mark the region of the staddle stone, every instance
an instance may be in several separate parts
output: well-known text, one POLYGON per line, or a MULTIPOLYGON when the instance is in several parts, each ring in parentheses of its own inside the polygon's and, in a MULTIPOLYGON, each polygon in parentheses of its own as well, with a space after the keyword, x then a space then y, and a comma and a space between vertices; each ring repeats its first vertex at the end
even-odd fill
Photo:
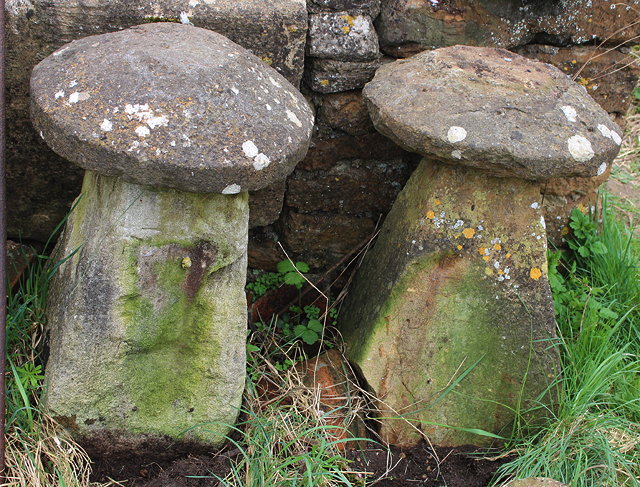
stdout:
POLYGON ((546 225, 541 210, 539 184, 534 180, 575 175, 590 176, 604 172, 619 150, 620 131, 582 88, 556 69, 500 49, 455 46, 424 53, 383 66, 363 91, 375 128, 409 150, 425 156, 396 201, 381 230, 379 238, 362 263, 344 305, 340 323, 348 358, 356 365, 379 399, 381 435, 388 442, 404 446, 414 445, 425 435, 439 445, 487 444, 509 434, 515 411, 554 403, 549 386, 558 377, 558 356, 553 347, 555 334, 554 308, 548 281, 546 225))
POLYGON ((91 444, 110 441, 132 450, 181 438, 220 445, 234 423, 240 408, 245 377, 246 305, 245 291, 249 208, 247 190, 258 190, 285 178, 307 151, 314 116, 302 95, 285 79, 259 59, 219 34, 187 25, 159 23, 77 40, 63 47, 35 67, 31 84, 33 123, 47 143, 60 155, 86 169, 83 189, 56 249, 56 259, 65 259, 52 282, 47 311, 51 349, 47 370, 47 404, 53 415, 91 444))

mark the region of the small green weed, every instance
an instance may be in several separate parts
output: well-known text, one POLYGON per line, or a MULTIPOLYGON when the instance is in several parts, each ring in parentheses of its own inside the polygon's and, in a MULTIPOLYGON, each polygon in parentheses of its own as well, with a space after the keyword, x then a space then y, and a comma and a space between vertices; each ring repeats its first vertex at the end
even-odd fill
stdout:
POLYGON ((304 284, 305 280, 301 274, 309 272, 309 265, 301 261, 294 264, 291 260, 283 260, 277 264, 277 272, 268 272, 260 273, 253 282, 247 283, 246 289, 252 292, 255 301, 270 291, 278 288, 284 284, 294 285, 300 290, 304 284))

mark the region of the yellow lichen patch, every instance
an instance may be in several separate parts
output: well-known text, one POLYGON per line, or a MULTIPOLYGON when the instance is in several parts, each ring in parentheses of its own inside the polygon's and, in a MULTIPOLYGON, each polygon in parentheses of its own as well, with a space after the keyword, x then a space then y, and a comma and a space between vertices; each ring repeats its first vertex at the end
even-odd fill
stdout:
POLYGON ((265 56, 260 58, 264 63, 270 66, 273 64, 273 59, 267 56, 265 56))
POLYGON ((329 84, 329 80, 324 79, 326 80, 320 80, 320 85, 325 86, 327 86, 329 84))
POLYGON ((481 255, 485 255, 486 248, 484 247, 479 247, 478 252, 481 255))
POLYGON ((495 250, 498 251, 502 249, 502 248, 501 244, 497 243, 493 246, 494 251, 495 250))
POLYGON ((581 203, 577 205, 578 210, 584 214, 586 214, 588 210, 586 206, 581 203))
POLYGON ((354 24, 354 17, 350 15, 344 15, 340 17, 348 23, 342 29, 343 33, 348 34, 353 26, 354 24))
POLYGON ((462 250, 463 246, 459 244, 458 244, 456 248, 459 250, 462 250))
POLYGON ((511 253, 507 253, 505 256, 506 259, 509 259, 512 255, 511 253))
POLYGON ((483 260, 486 262, 488 262, 490 258, 490 257, 485 255, 484 257, 483 255, 483 260))
POLYGON ((473 238, 476 232, 475 229, 471 228, 465 228, 462 233, 465 238, 469 239, 473 238))
POLYGON ((426 218, 430 219, 434 219, 435 217, 435 213, 432 211, 428 211, 426 214, 426 218))
POLYGON ((437 199, 435 199, 434 202, 435 205, 437 206, 441 205, 441 200, 437 199))
POLYGON ((291 25, 287 26, 287 31, 290 32, 296 32, 298 31, 298 27, 294 25, 291 25))
POLYGON ((186 257, 181 260, 181 267, 184 269, 190 268, 192 266, 192 262, 190 258, 191 257, 186 257))
POLYGON ((535 267, 530 269, 530 278, 537 281, 542 275, 542 270, 541 272, 540 268, 535 267))
POLYGON ((493 269, 489 268, 491 267, 486 267, 485 270, 485 274, 489 276, 493 275, 493 269))
POLYGON ((580 76, 577 80, 577 83, 585 87, 587 87, 590 83, 590 79, 580 76))
POLYGON ((503 275, 504 273, 505 272, 501 269, 499 269, 498 272, 499 275, 503 275))
POLYGON ((560 232, 561 235, 564 236, 569 234, 570 230, 568 226, 563 226, 560 232))

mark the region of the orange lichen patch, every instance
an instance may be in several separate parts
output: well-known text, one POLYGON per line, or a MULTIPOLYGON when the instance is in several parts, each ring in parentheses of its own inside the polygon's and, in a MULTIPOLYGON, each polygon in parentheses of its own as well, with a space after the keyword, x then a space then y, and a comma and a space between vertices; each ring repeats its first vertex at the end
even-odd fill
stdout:
POLYGON ((493 275, 493 269, 489 268, 491 267, 486 267, 485 270, 485 274, 489 276, 493 275))
POLYGON ((473 238, 476 232, 475 229, 471 228, 465 228, 462 233, 465 238, 469 239, 473 238))
POLYGON ((486 248, 485 247, 481 247, 478 249, 478 253, 481 255, 485 255, 486 248))
POLYGON ((434 203, 436 206, 441 205, 441 201, 442 200, 436 199, 435 198, 434 203))
POLYGON ((506 259, 509 259, 512 255, 511 253, 507 253, 505 256, 506 259))
POLYGON ((499 269, 498 272, 499 275, 503 275, 504 273, 505 272, 501 269, 499 269))
POLYGON ((490 257, 485 255, 484 257, 483 255, 483 260, 486 262, 488 262, 490 258, 490 257))
POLYGON ((463 246, 459 244, 458 244, 456 248, 459 250, 462 250, 463 246))
POLYGON ((533 268, 531 268, 530 272, 529 276, 530 274, 531 279, 536 280, 536 281, 542 276, 542 272, 539 268, 535 267, 533 268))
POLYGON ((560 234, 563 236, 568 235, 570 232, 570 230, 568 226, 563 226, 560 232, 560 234))
POLYGON ((498 251, 502 249, 502 248, 501 244, 497 243, 493 246, 494 251, 495 250, 498 251))
POLYGON ((432 211, 428 211, 426 214, 426 217, 429 219, 434 219, 435 215, 436 214, 432 211))

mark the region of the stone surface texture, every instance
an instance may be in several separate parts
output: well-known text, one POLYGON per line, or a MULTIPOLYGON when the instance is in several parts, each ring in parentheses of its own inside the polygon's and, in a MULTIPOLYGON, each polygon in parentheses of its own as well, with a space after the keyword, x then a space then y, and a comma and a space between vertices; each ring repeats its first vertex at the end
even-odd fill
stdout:
POLYGON ((142 184, 174 188, 198 193, 213 192, 230 194, 259 189, 285 178, 306 152, 313 123, 313 115, 304 97, 280 75, 249 52, 219 34, 196 27, 171 23, 157 23, 134 27, 121 32, 89 37, 72 42, 54 53, 34 68, 31 84, 32 112, 35 128, 55 151, 84 168, 142 184), (114 70, 113 59, 122 59, 122 64, 114 70))
POLYGON ((583 87, 571 81, 555 67, 530 60, 505 50, 456 46, 418 54, 409 60, 400 60, 381 67, 363 92, 376 128, 403 147, 418 153, 432 155, 443 161, 481 168, 489 174, 538 180, 562 176, 594 176, 605 171, 620 149, 621 131, 604 110, 590 98, 583 87))
POLYGON ((354 14, 347 12, 340 12, 336 13, 310 14, 307 51, 310 56, 317 58, 326 58, 343 61, 369 61, 378 57, 378 38, 372 20, 368 15, 354 14))
POLYGON ((115 31, 146 22, 165 20, 179 21, 182 11, 194 25, 219 32, 248 49, 280 72, 297 87, 302 76, 308 17, 304 0, 277 0, 266 2, 256 2, 252 0, 211 0, 190 2, 173 0, 93 0, 89 2, 74 0, 7 0, 6 5, 7 50, 7 140, 8 232, 15 237, 30 238, 45 241, 55 227, 63 218, 81 187, 82 171, 68 163, 49 149, 32 128, 29 115, 29 80, 32 68, 40 61, 68 42, 85 36, 115 31))
POLYGON ((615 115, 617 120, 627 112, 632 100, 632 93, 640 75, 640 66, 630 55, 628 50, 613 49, 609 47, 575 46, 564 48, 534 44, 518 48, 513 51, 526 57, 554 65, 576 80, 579 84, 583 85, 596 102, 607 112, 615 115))
POLYGON ((640 34, 640 27, 637 23, 638 0, 622 3, 605 0, 458 0, 434 2, 418 2, 410 0, 382 0, 382 8, 377 23, 382 49, 391 55, 404 57, 423 50, 456 45, 465 45, 495 47, 513 47, 529 43, 536 38, 542 38, 550 44, 582 44, 588 41, 605 41, 615 46, 640 34))
POLYGON ((361 89, 366 83, 372 79, 376 71, 381 66, 381 61, 378 59, 363 62, 345 61, 340 61, 329 59, 310 59, 310 68, 305 74, 305 80, 314 91, 321 93, 332 93, 357 89, 361 89))
POLYGON ((371 18, 375 18, 380 13, 380 0, 308 0, 307 3, 308 12, 313 13, 339 11, 363 12, 368 14, 371 18))
POLYGON ((382 439, 396 445, 408 446, 418 443, 424 434, 437 445, 485 444, 492 440, 469 432, 443 427, 478 428, 498 434, 506 432, 513 418, 512 409, 522 399, 525 410, 555 377, 556 356, 547 345, 555 332, 554 312, 547 277, 545 228, 537 185, 519 179, 486 177, 482 171, 423 161, 398 197, 381 230, 378 240, 363 262, 342 309, 339 325, 345 342, 347 357, 357 366, 379 400, 382 439), (458 379, 462 379, 447 395, 441 394, 458 379), (390 418, 402 415, 412 422, 390 418))
POLYGON ((67 258, 52 281, 47 305, 51 354, 47 367, 46 401, 51 413, 81 437, 99 437, 106 432, 141 443, 165 436, 219 444, 236 418, 244 387, 245 363, 246 309, 245 293, 248 193, 236 195, 199 194, 149 188, 87 171, 79 200, 55 251, 56 259, 67 258), (208 426, 181 434, 203 422, 208 426))
POLYGON ((362 94, 360 90, 354 90, 317 97, 317 125, 323 124, 328 126, 332 129, 339 130, 353 136, 360 136, 376 131, 369 116, 362 94))

